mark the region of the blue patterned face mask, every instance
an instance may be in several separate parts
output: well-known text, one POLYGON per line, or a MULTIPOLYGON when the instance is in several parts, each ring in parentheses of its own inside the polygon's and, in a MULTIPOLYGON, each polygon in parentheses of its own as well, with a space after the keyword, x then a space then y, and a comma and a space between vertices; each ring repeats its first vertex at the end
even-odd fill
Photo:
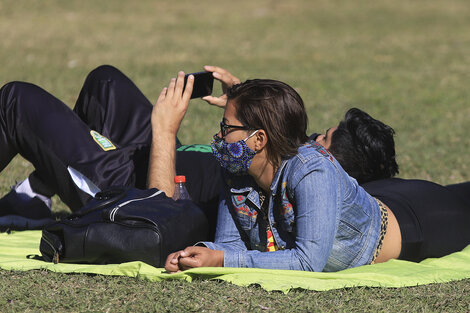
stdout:
POLYGON ((234 174, 238 175, 242 175, 246 173, 251 164, 252 160, 256 153, 257 152, 248 147, 246 141, 254 135, 255 135, 258 130, 256 130, 250 135, 246 138, 242 140, 232 143, 228 143, 222 138, 218 137, 218 134, 214 135, 211 145, 213 152, 213 154, 223 168, 234 174))

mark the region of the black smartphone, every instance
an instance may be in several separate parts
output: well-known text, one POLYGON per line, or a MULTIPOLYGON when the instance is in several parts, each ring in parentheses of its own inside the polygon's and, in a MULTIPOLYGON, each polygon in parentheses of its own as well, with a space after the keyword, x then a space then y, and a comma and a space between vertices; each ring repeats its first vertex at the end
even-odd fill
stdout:
POLYGON ((186 74, 184 80, 184 87, 186 87, 186 83, 189 75, 193 75, 194 77, 194 81, 193 90, 191 95, 191 99, 196 98, 200 98, 211 94, 212 93, 213 85, 213 81, 214 79, 212 75, 212 72, 198 72, 194 73, 186 74))

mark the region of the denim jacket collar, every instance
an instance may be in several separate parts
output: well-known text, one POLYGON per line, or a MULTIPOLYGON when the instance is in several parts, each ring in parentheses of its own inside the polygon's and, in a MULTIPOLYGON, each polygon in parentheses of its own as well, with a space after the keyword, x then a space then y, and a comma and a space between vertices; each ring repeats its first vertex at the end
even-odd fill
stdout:
POLYGON ((276 195, 276 191, 279 185, 279 181, 281 178, 281 174, 288 161, 287 159, 283 159, 276 173, 272 183, 270 187, 271 195, 274 196, 276 195))

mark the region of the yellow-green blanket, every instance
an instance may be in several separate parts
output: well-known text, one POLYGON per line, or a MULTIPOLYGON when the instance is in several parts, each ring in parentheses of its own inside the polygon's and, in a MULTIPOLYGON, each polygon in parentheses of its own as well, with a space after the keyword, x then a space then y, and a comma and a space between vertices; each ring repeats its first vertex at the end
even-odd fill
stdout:
POLYGON ((196 279, 218 279, 228 281, 237 285, 245 286, 256 284, 267 290, 276 290, 287 292, 291 289, 298 288, 320 291, 348 287, 360 286, 383 287, 398 287, 422 285, 470 278, 470 246, 460 252, 436 259, 428 259, 418 263, 396 260, 392 260, 386 263, 364 266, 333 273, 317 273, 298 271, 228 268, 200 268, 186 271, 176 274, 166 274, 163 269, 153 267, 141 262, 132 262, 120 264, 102 265, 67 264, 54 264, 28 258, 29 255, 39 255, 39 243, 41 235, 41 231, 25 231, 8 234, 0 233, 0 268, 7 270, 16 270, 23 271, 37 269, 47 269, 54 272, 71 273, 90 273, 95 274, 137 277, 154 281, 159 281, 167 279, 183 279, 189 281, 196 279))

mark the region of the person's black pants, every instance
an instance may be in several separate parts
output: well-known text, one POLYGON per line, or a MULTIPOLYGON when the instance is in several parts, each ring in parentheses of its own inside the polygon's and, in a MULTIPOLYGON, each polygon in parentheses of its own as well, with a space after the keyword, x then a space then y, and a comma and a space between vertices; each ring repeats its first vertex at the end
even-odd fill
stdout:
MULTIPOLYGON (((100 66, 88 75, 73 111, 58 99, 37 86, 22 82, 14 82, 4 85, 0 91, 0 172, 18 152, 33 164, 35 170, 30 176, 30 183, 35 192, 48 196, 56 194, 73 210, 80 209, 91 197, 78 188, 69 175, 67 168, 71 167, 83 174, 102 190, 112 186, 134 186, 145 189, 151 138, 151 128, 150 121, 152 105, 129 78, 112 66, 100 66), (110 140, 115 149, 99 143, 91 134, 92 129, 110 140)), ((194 201, 202 206, 208 215, 215 217, 220 183, 219 166, 211 154, 192 151, 177 152, 177 174, 187 176, 187 188, 194 201)))
POLYGON ((402 249, 400 259, 415 261, 420 261, 429 257, 440 257, 461 250, 470 244, 470 182, 446 186, 439 185, 428 181, 391 178, 366 183, 362 186, 370 194, 387 204, 396 217, 401 230, 402 242, 402 249))

